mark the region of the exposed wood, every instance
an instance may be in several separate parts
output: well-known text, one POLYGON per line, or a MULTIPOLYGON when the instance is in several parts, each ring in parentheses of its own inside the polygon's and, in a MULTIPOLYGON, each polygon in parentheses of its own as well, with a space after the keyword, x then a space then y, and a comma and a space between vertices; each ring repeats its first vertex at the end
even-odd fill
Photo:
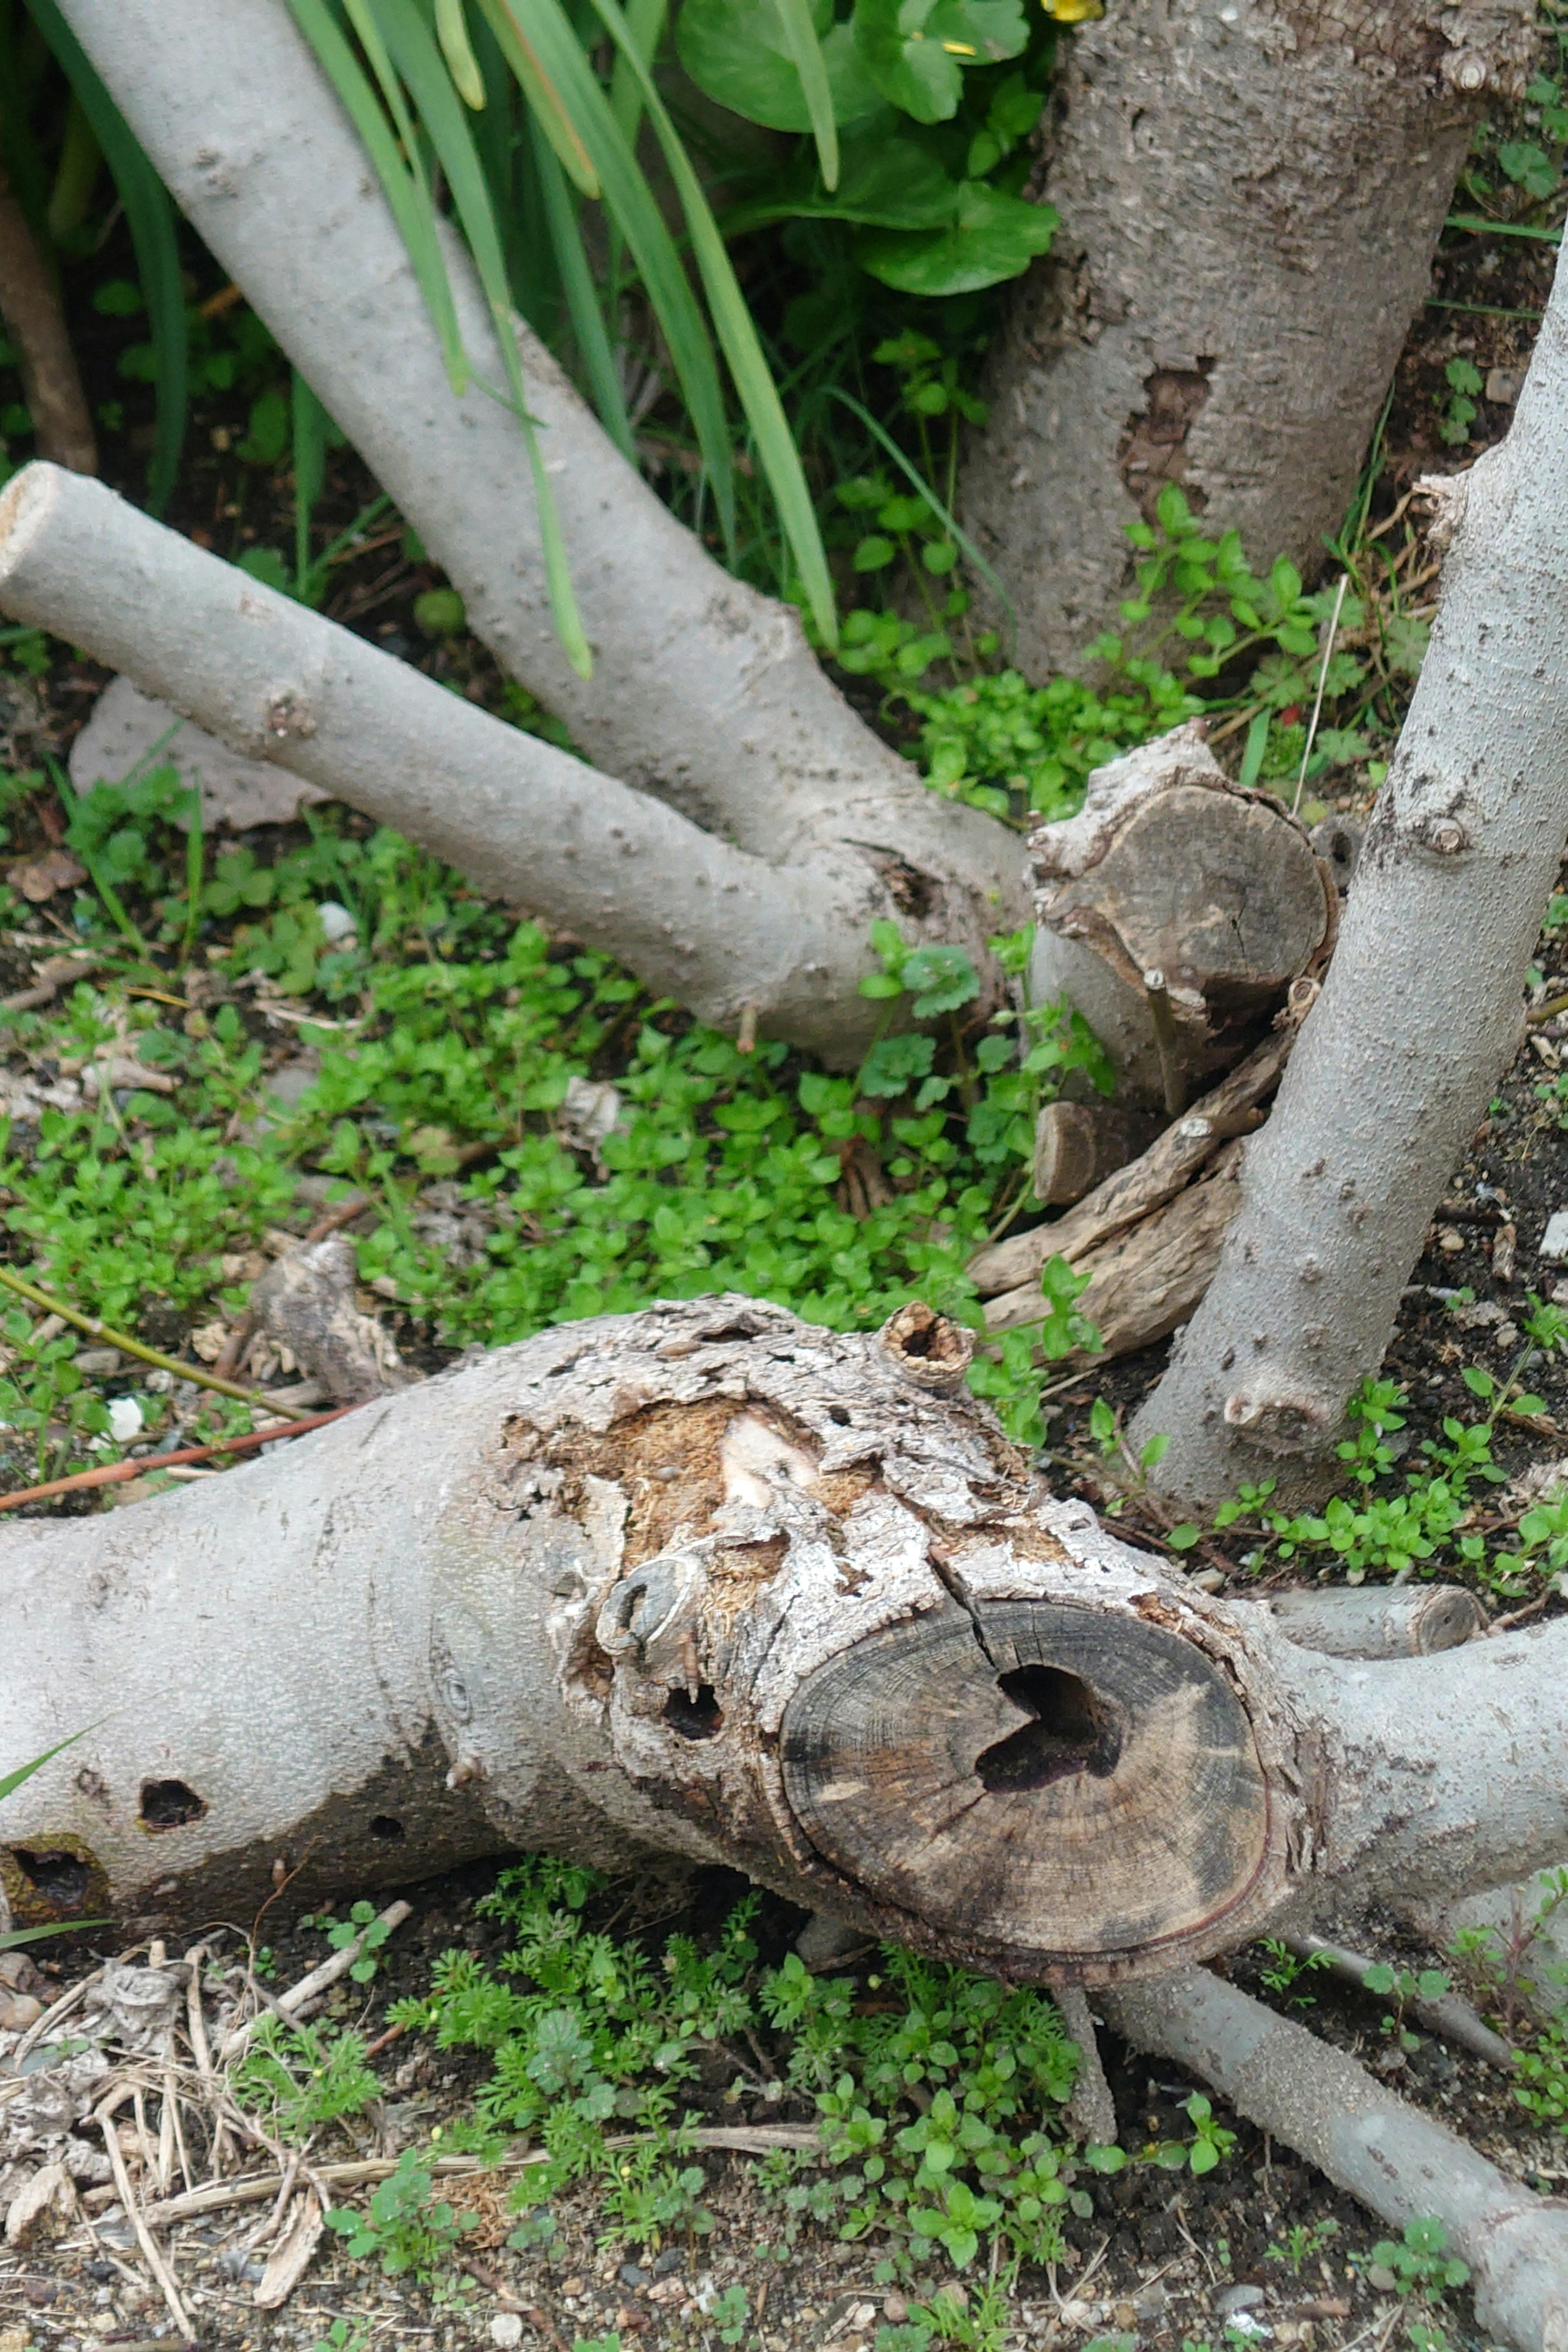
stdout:
POLYGON ((1287 1020, 1178 1120, 1169 1125, 1139 1158, 1108 1177, 1059 1220, 1032 1228, 976 1255, 967 1268, 983 1296, 991 1296, 1036 1280, 1047 1257, 1058 1254, 1079 1265, 1091 1252, 1175 1197, 1226 1142, 1258 1125, 1258 1109, 1276 1087, 1294 1044, 1297 1024, 1287 1020))
POLYGON ((0 319, 16 347, 24 395, 33 424, 37 455, 80 473, 96 475, 98 460, 93 425, 50 265, 30 227, 21 204, 7 192, 4 173, 0 171, 0 319))
POLYGON ((1030 991, 1037 1004, 1065 1000, 1082 1014, 1110 1055, 1122 1104, 1173 1113, 1256 1044, 1282 1003, 1285 992, 1331 944, 1338 899, 1331 872, 1315 855, 1306 831, 1271 794, 1239 788, 1213 759, 1199 722, 1190 722, 1092 772, 1079 814, 1039 827, 1029 842, 1038 884, 1030 991))
MULTIPOLYGON (((1239 1177, 1246 1144, 1238 1140, 1225 1148, 1195 1182, 1112 1239, 1073 1257, 1076 1270, 1090 1274, 1089 1288, 1075 1301, 1076 1309, 1095 1324, 1106 1359, 1126 1354, 1166 1337, 1193 1313, 1217 1266, 1225 1233, 1240 1206, 1239 1177)), ((1038 1321, 1044 1309, 1037 1279, 985 1302, 987 1331, 996 1332, 1038 1321)))
POLYGON ((1110 1102, 1078 1103, 1061 1099, 1043 1106, 1037 1123, 1033 1180, 1036 1197, 1048 1206, 1068 1207, 1152 1144, 1160 1124, 1154 1115, 1136 1112, 1110 1102))

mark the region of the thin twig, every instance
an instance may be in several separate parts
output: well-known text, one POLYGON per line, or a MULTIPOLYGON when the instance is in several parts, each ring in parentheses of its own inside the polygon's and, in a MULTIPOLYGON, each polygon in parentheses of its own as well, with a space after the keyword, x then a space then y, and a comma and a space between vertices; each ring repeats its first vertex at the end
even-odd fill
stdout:
POLYGON ((172 2274, 166 2265, 134 2193, 120 2144, 114 2116, 132 2093, 132 2085, 121 2084, 94 2113, 94 2119, 101 2132, 121 2203, 149 2266, 174 2321, 185 2338, 191 2338, 195 2332, 182 2303, 172 2274))
POLYGON ((1318 728, 1325 692, 1327 676, 1342 610, 1349 583, 1349 572, 1342 575, 1324 648, 1315 698, 1291 812, 1292 817, 1299 814, 1307 774, 1307 771, 1318 728))
POLYGON ((359 1409, 357 1404, 349 1404, 321 1414, 300 1417, 265 1430, 201 1446, 130 1459, 0 1496, 0 1511, 68 1493, 131 1480, 150 1472, 207 1460, 307 1433, 359 1409))
POLYGON ((226 1381, 201 1366, 164 1354, 103 1323, 100 1319, 85 1315, 18 1276, 9 1268, 0 1265, 0 1283, 50 1314, 56 1314, 92 1337, 176 1377, 214 1390, 243 1402, 276 1410, 293 1419, 299 1417, 297 1409, 283 1405, 274 1406, 261 1391, 245 1389, 226 1381))
MULTIPOLYGON (((368 1927, 278 1999, 277 2011, 290 2023, 298 2021, 305 2006, 348 1972, 363 1951, 368 1927)), ((247 2047, 260 2020, 254 2018, 227 2033, 219 2053, 220 2063, 230 2063, 247 2047)), ((383 1927, 389 1935, 412 1916, 412 1906, 403 1900, 393 1903, 372 1925, 383 1927)))

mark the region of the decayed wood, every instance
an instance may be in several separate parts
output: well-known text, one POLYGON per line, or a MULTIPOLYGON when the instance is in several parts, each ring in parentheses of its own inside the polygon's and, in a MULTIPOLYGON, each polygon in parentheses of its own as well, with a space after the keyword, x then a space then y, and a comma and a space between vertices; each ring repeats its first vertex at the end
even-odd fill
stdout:
POLYGON ((1153 1140, 1159 1122, 1152 1114, 1139 1113, 1109 1102, 1079 1103, 1063 1099, 1044 1106, 1037 1122, 1033 1179, 1036 1197, 1046 1205, 1068 1207, 1143 1151, 1153 1140))
MULTIPOLYGON (((1239 1139, 1225 1147, 1185 1190, 1110 1240, 1076 1254, 1070 1263, 1091 1277, 1075 1307, 1094 1324, 1100 1339, 1100 1354, 1111 1359, 1164 1339, 1192 1314, 1218 1265, 1225 1234, 1240 1205, 1239 1178, 1246 1144, 1239 1139)), ((1038 1321, 1044 1309, 1038 1279, 986 1301, 986 1328, 994 1333, 1038 1321)))
POLYGON ((1331 945, 1338 902, 1331 875, 1314 852, 1305 830, 1270 793, 1239 788, 1218 765, 1194 721, 1093 772, 1079 814, 1041 827, 1030 839, 1039 888, 1030 989, 1035 1003, 1066 1001, 1081 1013, 1110 1056, 1122 1104, 1172 1112, 1249 1048, 1280 1005, 1286 990, 1331 945))
POLYGON ((1179 1119, 1168 1125, 1142 1156, 1108 1177, 1059 1220, 1035 1227, 978 1254, 967 1267, 982 1296, 992 1296, 1036 1281, 1047 1257, 1058 1254, 1078 1265, 1093 1251, 1175 1197, 1226 1141, 1258 1125, 1258 1109, 1277 1085, 1296 1037, 1296 1023, 1288 1019, 1179 1119))

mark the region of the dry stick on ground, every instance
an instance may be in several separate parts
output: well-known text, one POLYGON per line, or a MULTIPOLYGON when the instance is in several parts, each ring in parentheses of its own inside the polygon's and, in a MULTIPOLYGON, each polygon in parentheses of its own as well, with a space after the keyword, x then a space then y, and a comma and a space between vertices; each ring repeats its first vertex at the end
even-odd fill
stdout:
POLYGON ((153 521, 104 488, 55 467, 25 467, 0 497, 0 608, 83 646, 250 756, 267 756, 448 858, 490 897, 541 908, 717 1025, 733 1032, 747 1003, 761 1004, 769 1031, 840 1062, 858 1058, 876 1030, 876 1007, 858 995, 876 898, 868 881, 803 854, 780 866, 731 845, 650 798, 499 719, 153 521))
MULTIPOLYGON (((1415 1992, 1404 1999, 1402 2006, 1445 2040, 1459 2043, 1494 2066, 1511 2071, 1517 2061, 1509 2042, 1488 2027, 1470 2004, 1453 1993, 1431 1998, 1415 1992)), ((1310 1932, 1281 1937, 1290 1950, 1302 1958, 1319 1960, 1342 1980, 1364 1991, 1367 1974, 1376 1965, 1371 1958, 1310 1932)))
POLYGON ((0 1496, 0 1512, 68 1494, 131 1481, 157 1471, 208 1461, 302 1435, 359 1409, 354 1403, 321 1414, 298 1417, 265 1430, 208 1444, 122 1461, 0 1496))
POLYGON ((1479 2324, 1523 2352, 1558 2352, 1568 2337, 1568 2201, 1526 2191, 1447 2129, 1399 2098, 1348 2056, 1209 1972, 1199 1969, 1102 1996, 1109 2021, 1137 2048, 1191 2068, 1253 2123, 1297 2150, 1397 2229, 1418 2216, 1443 2222, 1450 2251, 1469 2264, 1479 2324))
POLYGON ((1152 1478, 1162 1491, 1184 1503, 1217 1503, 1245 1480, 1272 1475, 1284 1507, 1319 1496, 1331 1480, 1346 1399, 1380 1364, 1433 1210, 1521 1037, 1525 973, 1568 832, 1568 506, 1555 492, 1568 467, 1568 278, 1562 262, 1508 438, 1472 467, 1427 656, 1347 898, 1332 964, 1292 1057, 1269 1123, 1249 1149, 1242 1212, 1227 1235, 1218 1273, 1135 1429, 1172 1440, 1152 1478))
POLYGON ((0 170, 0 318, 16 347, 24 395, 32 422, 38 456, 83 474, 97 474, 98 459, 91 419, 50 265, 30 227, 22 205, 8 191, 5 173, 0 170))
MULTIPOLYGON (((323 1992, 347 1974, 363 1953, 370 1930, 368 1927, 277 1999, 277 2011, 289 2022, 298 2021, 323 1992)), ((227 2032, 217 2054, 220 2063, 231 2064, 246 2051, 260 2020, 254 2018, 227 2032)), ((389 1935, 412 1916, 412 1905, 400 1899, 388 1906, 374 1924, 389 1935)))
MULTIPOLYGON (((1024 919, 1026 878, 1016 837, 992 820, 934 797, 830 684, 807 646, 797 613, 730 577, 624 458, 547 352, 520 326, 529 413, 537 422, 595 672, 585 683, 567 663, 553 625, 528 457, 518 417, 482 387, 504 383, 507 374, 485 298, 455 236, 446 240, 458 320, 475 379, 463 397, 452 393, 441 347, 374 169, 283 0, 250 0, 242 16, 202 0, 66 0, 64 12, 160 175, 464 599, 470 623, 501 666, 561 718, 590 761, 632 791, 669 801, 718 839, 693 834, 665 883, 626 868, 639 829, 617 838, 597 793, 586 799, 578 855, 620 885, 627 937, 659 901, 677 935, 704 919, 689 897, 688 864, 714 885, 752 857, 779 865, 784 887, 798 866, 825 877, 825 908, 853 907, 857 950, 875 913, 896 917, 924 937, 963 943, 983 966, 987 936, 1024 919)), ((737 977, 726 1023, 732 1034, 752 992, 737 977)), ((756 999, 763 1033, 786 1035, 765 992, 756 999)), ((798 960, 810 961, 817 918, 805 916, 798 960)), ((121 665, 147 691, 168 692, 129 658, 121 665)), ((521 903, 542 906, 536 871, 521 903)), ((851 984, 839 1017, 858 1018, 851 984)))
POLYGON ((13 1269, 0 1265, 0 1284, 49 1314, 56 1315, 88 1334, 142 1361, 247 1404, 275 1410, 291 1421, 304 1418, 296 1408, 273 1403, 264 1391, 240 1387, 208 1370, 206 1367, 164 1354, 79 1310, 17 1276, 13 1269))

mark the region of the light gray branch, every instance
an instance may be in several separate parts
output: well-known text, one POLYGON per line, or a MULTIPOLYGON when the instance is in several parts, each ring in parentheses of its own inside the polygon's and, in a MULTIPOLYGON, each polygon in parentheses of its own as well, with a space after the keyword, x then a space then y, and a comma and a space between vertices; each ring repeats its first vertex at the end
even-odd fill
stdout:
POLYGON ((1568 474, 1568 284, 1561 266, 1510 436, 1470 470, 1465 515, 1448 560, 1432 641, 1389 776, 1373 811, 1325 985, 1300 1034, 1270 1120, 1248 1149, 1243 1211, 1229 1231, 1218 1273, 1136 1426, 1173 1439, 1155 1477, 1173 1495, 1214 1503, 1265 1472, 1279 1477, 1280 1499, 1321 1490, 1347 1397, 1380 1363, 1433 1210, 1521 1034, 1523 979, 1568 832, 1568 506, 1558 488, 1568 474))
POLYGON ((654 988, 732 1031, 747 1003, 757 1006, 763 1029, 840 1061, 865 1049, 874 1010, 856 993, 870 921, 880 907, 868 870, 773 866, 701 831, 669 808, 490 715, 296 602, 269 590, 142 514, 100 484, 39 462, 23 470, 0 497, 0 609, 88 649, 245 754, 267 757, 447 857, 489 895, 541 913, 622 959, 654 988))

